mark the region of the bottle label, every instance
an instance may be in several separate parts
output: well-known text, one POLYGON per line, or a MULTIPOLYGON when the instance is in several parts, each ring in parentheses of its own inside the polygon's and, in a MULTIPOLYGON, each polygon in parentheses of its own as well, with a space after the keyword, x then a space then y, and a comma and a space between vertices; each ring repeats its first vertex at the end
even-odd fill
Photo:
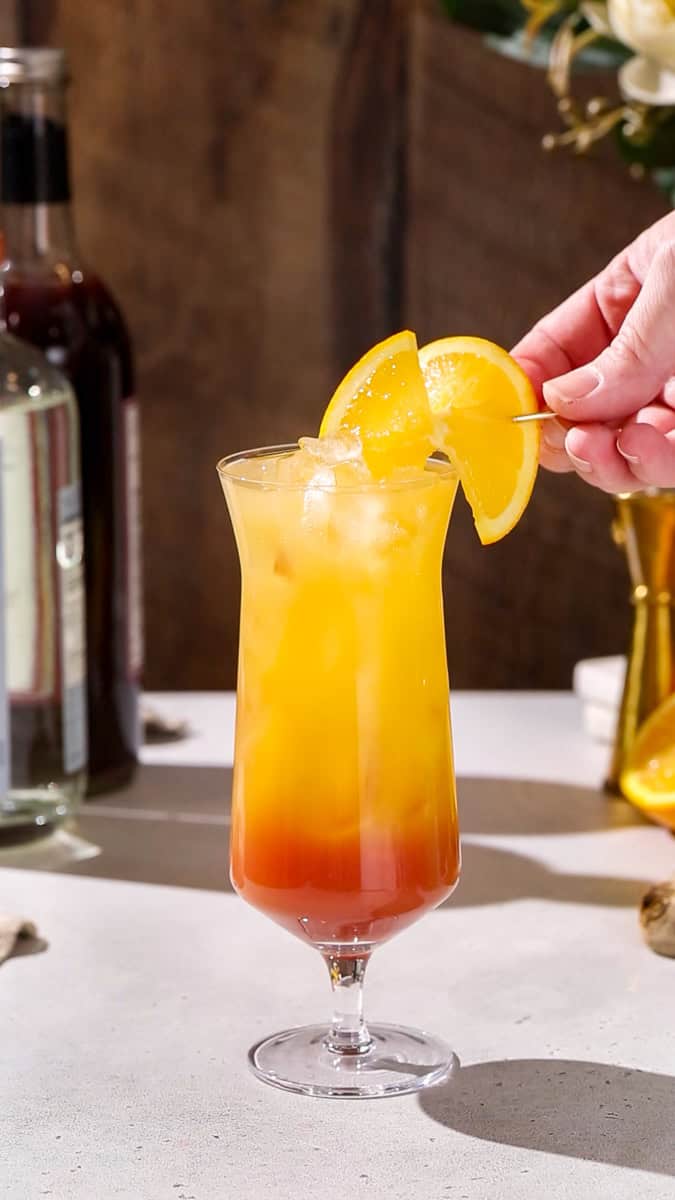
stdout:
POLYGON ((3 528, 6 648, 5 675, 8 690, 19 703, 49 696, 54 691, 53 660, 47 652, 45 629, 41 630, 41 606, 50 602, 50 574, 41 570, 40 539, 43 531, 38 512, 46 454, 46 445, 34 420, 27 419, 19 410, 3 412, 3 447, 2 476, 4 496, 3 528))
POLYGON ((59 532, 56 552, 60 572, 62 706, 63 763, 65 772, 69 774, 85 767, 87 756, 86 693, 86 642, 85 629, 83 527, 81 512, 81 490, 79 482, 58 489, 58 522, 59 532))
POLYGON ((126 536, 127 629, 127 671, 130 679, 139 679, 143 667, 144 651, 142 566, 142 527, 140 433, 139 411, 137 403, 132 398, 126 400, 123 405, 126 536))
POLYGON ((3 503, 3 440, 0 436, 0 801, 8 794, 10 785, 10 757, 9 712, 6 665, 5 594, 3 503))

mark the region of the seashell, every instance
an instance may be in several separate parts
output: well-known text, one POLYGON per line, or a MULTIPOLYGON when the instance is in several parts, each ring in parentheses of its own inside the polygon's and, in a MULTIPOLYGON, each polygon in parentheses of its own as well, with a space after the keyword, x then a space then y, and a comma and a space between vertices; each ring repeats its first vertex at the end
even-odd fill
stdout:
POLYGON ((675 879, 654 886, 647 891, 642 900, 639 917, 644 938, 650 948, 659 954, 675 958, 675 879))

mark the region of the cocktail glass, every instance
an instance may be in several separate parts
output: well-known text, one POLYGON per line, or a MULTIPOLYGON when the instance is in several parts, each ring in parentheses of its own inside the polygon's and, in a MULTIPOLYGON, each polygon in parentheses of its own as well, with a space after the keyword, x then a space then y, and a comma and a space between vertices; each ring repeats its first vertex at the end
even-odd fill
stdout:
POLYGON ((362 1012, 362 982, 372 950, 448 898, 459 877, 459 851, 441 585, 441 559, 458 478, 447 462, 429 460, 425 470, 396 480, 340 485, 339 472, 321 470, 307 482, 296 482, 287 464, 298 447, 286 446, 241 453, 222 460, 217 466, 235 531, 241 566, 242 586, 230 873, 234 887, 245 900, 320 952, 329 969, 334 1011, 331 1023, 288 1030, 264 1039, 250 1051, 250 1063, 258 1077, 281 1088, 310 1095, 368 1097, 416 1091, 449 1078, 458 1060, 436 1036, 395 1025, 366 1025, 362 1012))

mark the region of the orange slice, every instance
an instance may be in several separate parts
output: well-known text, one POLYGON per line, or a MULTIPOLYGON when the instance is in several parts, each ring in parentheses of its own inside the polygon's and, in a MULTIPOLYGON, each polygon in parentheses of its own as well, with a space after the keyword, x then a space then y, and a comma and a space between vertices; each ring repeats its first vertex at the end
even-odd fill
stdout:
POLYGON ((433 450, 433 420, 418 357, 416 336, 411 332, 403 331, 376 345, 356 363, 338 386, 325 412, 320 429, 320 436, 335 436, 343 432, 355 433, 361 440, 364 461, 375 478, 385 478, 401 467, 423 467, 426 459, 433 450))
POLYGON ((374 478, 388 478, 400 467, 421 469, 434 448, 444 451, 456 467, 482 543, 495 542, 511 530, 524 511, 533 488, 538 465, 539 431, 535 423, 514 424, 511 416, 537 412, 536 398, 526 375, 506 351, 481 337, 452 337, 433 342, 418 352, 415 334, 405 330, 376 345, 350 370, 338 387, 325 412, 319 436, 338 436, 347 432, 360 438, 364 461, 374 478))
POLYGON ((536 422, 512 423, 510 416, 537 412, 537 402, 529 379, 507 352, 495 344, 478 337, 447 337, 429 344, 420 350, 419 357, 432 411, 437 419, 436 442, 456 466, 482 544, 489 544, 505 536, 519 520, 530 498, 538 468, 539 432, 536 422))
POLYGON ((670 696, 652 713, 639 730, 627 759, 620 778, 621 789, 626 798, 654 821, 675 830, 675 696, 670 696))

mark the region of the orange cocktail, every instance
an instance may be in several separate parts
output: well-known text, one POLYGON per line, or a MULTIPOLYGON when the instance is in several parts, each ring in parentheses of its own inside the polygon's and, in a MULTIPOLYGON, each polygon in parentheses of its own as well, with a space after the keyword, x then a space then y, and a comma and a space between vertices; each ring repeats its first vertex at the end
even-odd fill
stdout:
POLYGON ((281 1031, 260 1041, 248 1054, 253 1071, 267 1083, 307 1095, 366 1097, 417 1091, 449 1079, 458 1060, 437 1036, 399 1025, 365 1025, 361 989, 372 950, 448 897, 459 876, 459 852, 441 589, 441 562, 446 531, 459 478, 483 542, 494 542, 515 525, 529 498, 537 468, 536 398, 524 373, 505 351, 479 338, 444 338, 419 350, 414 333, 403 331, 372 348, 343 378, 324 413, 318 439, 302 438, 299 446, 249 452, 222 461, 218 466, 235 531, 243 573, 233 799, 232 881, 247 901, 320 951, 329 969, 334 1005, 332 1023, 281 1031), (435 448, 448 458, 428 458, 435 448))
POLYGON ((458 878, 459 856, 440 577, 443 544, 457 484, 453 470, 441 461, 385 483, 356 482, 349 471, 320 471, 308 485, 294 481, 292 456, 277 453, 236 459, 223 467, 222 478, 236 533, 242 568, 242 598, 232 840, 232 880, 238 892, 251 904, 324 951, 358 954, 383 941, 447 897, 458 878))

